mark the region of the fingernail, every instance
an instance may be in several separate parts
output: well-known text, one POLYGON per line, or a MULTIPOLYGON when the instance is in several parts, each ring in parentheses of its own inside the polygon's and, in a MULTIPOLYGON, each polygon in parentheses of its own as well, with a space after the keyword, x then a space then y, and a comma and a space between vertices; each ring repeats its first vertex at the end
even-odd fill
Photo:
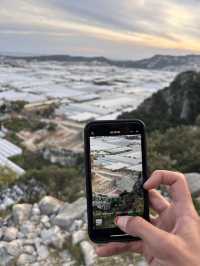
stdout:
POLYGON ((126 227, 129 217, 125 216, 120 216, 122 217, 117 217, 117 219, 116 223, 122 230, 126 229, 126 227))

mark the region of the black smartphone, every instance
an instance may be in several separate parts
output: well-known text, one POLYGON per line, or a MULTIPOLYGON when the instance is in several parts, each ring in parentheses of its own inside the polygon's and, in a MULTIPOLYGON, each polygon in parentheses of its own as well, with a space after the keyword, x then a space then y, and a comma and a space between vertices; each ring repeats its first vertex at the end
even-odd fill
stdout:
POLYGON ((91 122, 86 125, 84 134, 86 181, 87 208, 88 220, 88 233, 91 240, 97 243, 101 243, 117 241, 129 241, 138 240, 138 238, 127 235, 116 226, 114 222, 115 217, 124 215, 135 216, 140 216, 149 221, 149 213, 148 192, 143 189, 143 185, 147 178, 146 142, 145 137, 145 127, 143 122, 139 120, 116 120, 112 121, 97 121, 91 122))

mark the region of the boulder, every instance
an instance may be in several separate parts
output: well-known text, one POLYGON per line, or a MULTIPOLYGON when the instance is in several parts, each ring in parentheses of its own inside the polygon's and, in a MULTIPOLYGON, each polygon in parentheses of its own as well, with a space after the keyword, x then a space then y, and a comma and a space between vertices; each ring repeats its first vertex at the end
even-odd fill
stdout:
POLYGON ((16 266, 22 266, 29 265, 35 262, 36 262, 36 257, 32 255, 26 254, 21 254, 18 258, 16 264, 16 266))
POLYGON ((37 247, 37 253, 39 258, 37 259, 40 260, 44 260, 48 258, 49 254, 49 252, 46 246, 45 245, 41 245, 37 247))
POLYGON ((54 224, 59 226, 64 229, 69 229, 73 222, 77 219, 81 218, 83 215, 86 209, 86 202, 85 198, 81 198, 71 204, 67 203, 65 203, 63 208, 60 211, 56 217, 55 217, 53 222, 54 224))
POLYGON ((9 227, 5 229, 3 235, 3 240, 8 242, 11 241, 15 240, 17 238, 18 234, 18 229, 14 227, 9 227))
POLYGON ((82 241, 80 245, 81 249, 82 252, 84 257, 85 265, 88 266, 94 265, 95 260, 96 258, 96 254, 94 249, 92 245, 87 241, 82 241))
POLYGON ((23 243, 22 241, 17 239, 18 240, 14 240, 8 243, 7 242, 6 248, 9 255, 16 257, 20 255, 22 253, 23 249, 23 243))
POLYGON ((2 242, 4 241, 0 242, 0 265, 4 266, 9 265, 11 264, 14 259, 13 256, 12 256, 8 253, 7 246, 7 242, 2 242))
POLYGON ((15 206, 14 204, 12 211, 14 223, 17 225, 21 225, 22 224, 26 221, 29 220, 31 212, 32 206, 31 204, 16 204, 15 206))
POLYGON ((39 207, 42 214, 50 215, 55 214, 57 214, 59 210, 60 210, 64 203, 53 197, 49 196, 45 196, 39 203, 39 207))
POLYGON ((35 252, 35 248, 31 245, 24 245, 23 250, 24 253, 29 254, 34 254, 35 252))
MULTIPOLYGON (((42 241, 45 245, 48 245, 53 247, 57 249, 62 249, 65 241, 67 239, 67 235, 62 233, 62 232, 58 226, 54 226, 50 229, 43 229, 41 233, 41 237, 42 241)), ((68 236, 69 238, 69 235, 68 236)))

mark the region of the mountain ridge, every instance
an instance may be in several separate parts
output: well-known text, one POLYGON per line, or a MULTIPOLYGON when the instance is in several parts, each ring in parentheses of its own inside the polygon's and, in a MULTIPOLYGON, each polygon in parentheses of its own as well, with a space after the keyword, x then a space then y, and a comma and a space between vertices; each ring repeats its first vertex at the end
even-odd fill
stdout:
POLYGON ((90 63, 99 63, 114 66, 131 68, 150 69, 160 69, 173 70, 173 68, 178 67, 188 70, 190 69, 200 70, 200 54, 190 54, 181 56, 165 55, 161 55, 157 54, 149 58, 138 60, 117 60, 109 59, 105 57, 101 56, 86 57, 82 56, 74 56, 68 55, 56 54, 54 55, 50 55, 28 56, 10 56, 0 55, 0 60, 24 60, 29 62, 34 60, 39 61, 51 61, 68 62, 72 62, 77 63, 75 62, 90 63))

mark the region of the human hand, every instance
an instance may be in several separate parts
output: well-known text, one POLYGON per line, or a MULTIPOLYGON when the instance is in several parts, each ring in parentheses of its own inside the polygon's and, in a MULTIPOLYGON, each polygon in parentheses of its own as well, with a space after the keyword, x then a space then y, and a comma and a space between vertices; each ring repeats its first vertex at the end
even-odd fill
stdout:
POLYGON ((143 254, 150 266, 196 266, 200 265, 199 253, 200 251, 200 218, 194 208, 192 200, 186 179, 183 174, 175 172, 160 170, 162 171, 155 171, 145 184, 143 187, 149 191, 150 204, 158 215, 158 217, 151 220, 151 224, 140 217, 117 217, 116 222, 120 229, 133 236, 137 236, 141 238, 141 241, 125 243, 110 243, 99 247, 95 250, 99 256, 109 256, 122 253, 128 251, 130 251, 143 254), (169 186, 172 200, 169 202, 160 195, 155 189, 162 184, 169 186))

